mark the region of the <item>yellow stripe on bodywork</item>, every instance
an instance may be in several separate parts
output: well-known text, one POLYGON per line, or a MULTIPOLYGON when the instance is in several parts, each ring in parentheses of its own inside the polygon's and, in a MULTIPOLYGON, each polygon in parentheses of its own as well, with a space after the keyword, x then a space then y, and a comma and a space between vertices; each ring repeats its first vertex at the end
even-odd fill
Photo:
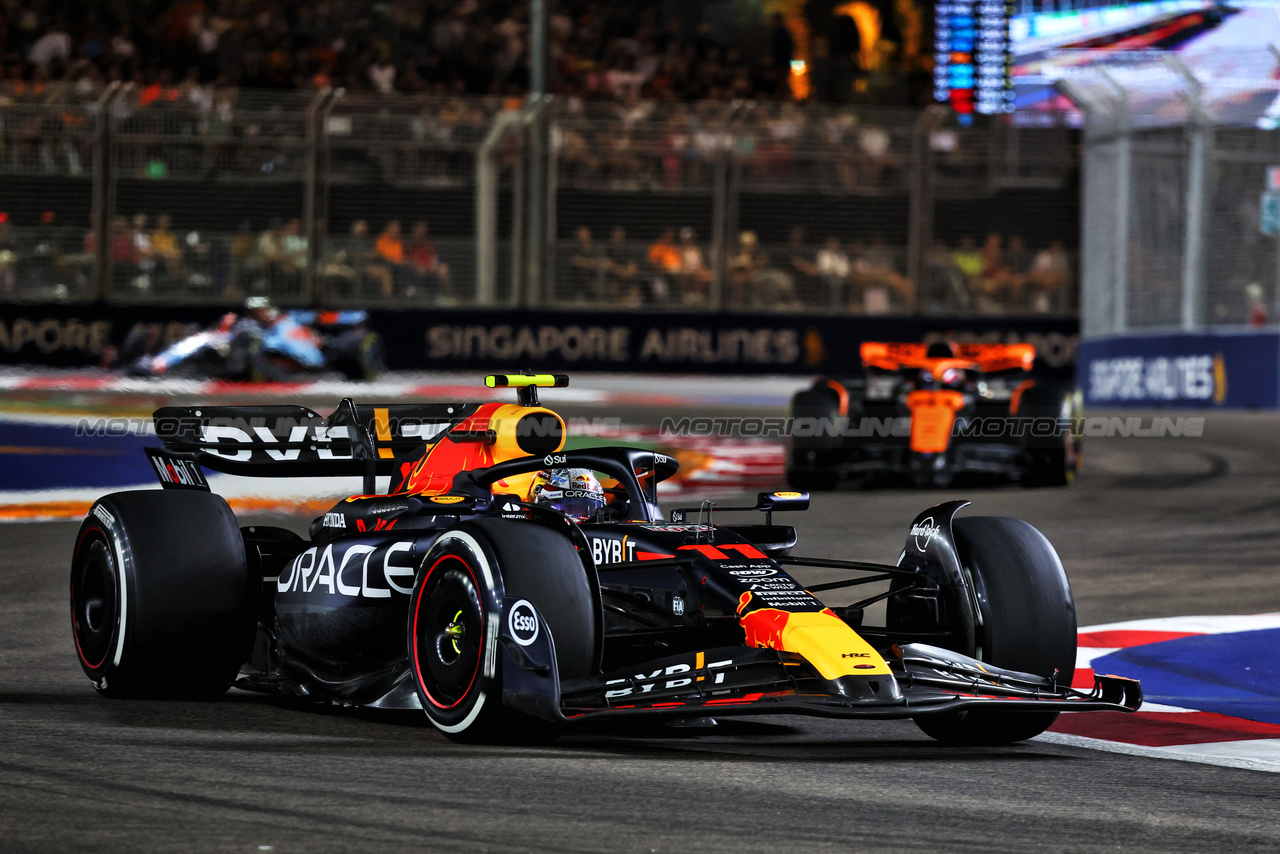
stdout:
MULTIPOLYGON (((391 442, 391 437, 389 422, 389 408, 374 408, 374 424, 376 437, 378 442, 391 442)), ((380 459, 391 459, 395 457, 392 450, 384 448, 378 448, 378 454, 380 459)))

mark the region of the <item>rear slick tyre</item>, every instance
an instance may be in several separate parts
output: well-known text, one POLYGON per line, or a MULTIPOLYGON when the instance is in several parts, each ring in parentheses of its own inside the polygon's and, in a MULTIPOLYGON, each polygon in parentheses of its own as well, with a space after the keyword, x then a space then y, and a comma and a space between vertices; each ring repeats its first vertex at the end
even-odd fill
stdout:
POLYGON ((251 646, 253 630, 244 544, 233 514, 222 497, 194 490, 148 490, 112 494, 96 501, 80 528, 72 559, 70 598, 73 637, 81 667, 101 694, 115 698, 198 699, 220 696, 232 684, 251 646))
MULTIPOLYGON (((955 520, 954 531, 960 562, 971 580, 979 607, 974 649, 963 652, 998 667, 1050 677, 1070 685, 1075 665, 1077 630, 1073 598, 1061 563, 1051 544, 1037 529, 1020 520, 1001 517, 968 517, 955 520)), ((915 717, 918 728, 937 740, 950 745, 1003 745, 1029 739, 1045 731, 1056 719, 1058 712, 1027 712, 980 709, 915 717)))

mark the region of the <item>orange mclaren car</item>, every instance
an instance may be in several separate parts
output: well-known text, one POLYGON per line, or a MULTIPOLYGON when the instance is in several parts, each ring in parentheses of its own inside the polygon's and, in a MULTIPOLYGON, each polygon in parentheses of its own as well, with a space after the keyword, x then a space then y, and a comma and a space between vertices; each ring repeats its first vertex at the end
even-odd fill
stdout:
POLYGON ((1038 376, 1034 369, 1035 349, 1031 344, 884 343, 868 342, 861 344, 862 376, 837 379, 823 376, 793 397, 788 479, 793 488, 831 489, 842 481, 901 480, 920 486, 948 487, 958 478, 1017 481, 1029 486, 1067 485, 1080 463, 1081 396, 1072 383, 1038 376))

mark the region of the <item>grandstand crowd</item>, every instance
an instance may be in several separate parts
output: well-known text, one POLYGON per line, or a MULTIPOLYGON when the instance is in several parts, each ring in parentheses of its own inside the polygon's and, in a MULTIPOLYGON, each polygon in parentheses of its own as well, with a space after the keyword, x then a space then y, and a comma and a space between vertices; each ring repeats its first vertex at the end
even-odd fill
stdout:
MULTIPOLYGON (((0 78, 34 87, 63 79, 88 89, 114 79, 140 86, 207 85, 284 89, 343 87, 348 91, 522 96, 529 88, 529 0, 321 0, 315 3, 289 3, 279 0, 6 0, 0 4, 0 78)), ((868 77, 885 80, 926 70, 921 58, 922 14, 913 0, 873 0, 860 20, 832 13, 837 4, 809 0, 805 14, 816 35, 809 40, 807 27, 778 15, 752 18, 732 3, 708 3, 679 9, 649 0, 554 0, 549 5, 548 58, 553 88, 557 93, 593 97, 699 100, 740 99, 773 100, 811 94, 819 100, 841 103, 854 98, 858 87, 905 104, 910 94, 895 85, 867 88, 868 77), (797 35, 809 60, 805 92, 795 92, 791 82, 792 62, 801 57, 797 35)))

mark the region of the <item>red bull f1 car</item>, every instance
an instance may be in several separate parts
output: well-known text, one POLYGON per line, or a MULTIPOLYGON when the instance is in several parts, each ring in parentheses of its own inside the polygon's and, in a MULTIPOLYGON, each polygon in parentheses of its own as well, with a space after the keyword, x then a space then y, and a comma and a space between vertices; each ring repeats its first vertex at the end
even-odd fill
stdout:
POLYGON ((787 469, 788 483, 796 489, 828 490, 847 480, 861 484, 900 481, 923 487, 947 487, 960 480, 1012 480, 1032 487, 1069 485, 1080 463, 1082 398, 1072 383, 1041 376, 1034 370, 1035 350, 1031 344, 916 344, 868 342, 861 345, 862 375, 844 378, 821 377, 791 400, 792 429, 787 469))
POLYGON ((1135 710, 1142 701, 1138 682, 1108 675, 1073 688, 1077 621, 1063 565, 1047 540, 1027 523, 1007 518, 955 516, 966 502, 953 501, 924 511, 908 526, 903 551, 894 564, 797 556, 797 530, 776 518, 809 506, 805 492, 761 493, 753 506, 658 509, 658 486, 678 469, 675 459, 647 450, 620 446, 565 451, 565 421, 537 401, 537 388, 567 385, 566 376, 490 376, 490 387, 517 387, 520 402, 359 405, 345 399, 328 418, 299 406, 167 407, 154 412, 160 447, 147 449, 163 489, 113 493, 95 502, 80 528, 71 563, 71 625, 78 662, 105 697, 215 697, 235 688, 375 709, 421 709, 434 726, 456 740, 502 742, 551 736, 593 719, 692 719, 773 713, 914 720, 926 733, 946 743, 999 744, 1035 737, 1063 710, 1135 710), (306 538, 283 528, 239 524, 225 500, 210 491, 204 469, 244 475, 360 477, 364 487, 315 519, 306 538), (790 573, 810 566, 843 571, 843 579, 804 586, 790 573), (835 590, 854 591, 856 602, 831 608, 818 595, 835 590))

